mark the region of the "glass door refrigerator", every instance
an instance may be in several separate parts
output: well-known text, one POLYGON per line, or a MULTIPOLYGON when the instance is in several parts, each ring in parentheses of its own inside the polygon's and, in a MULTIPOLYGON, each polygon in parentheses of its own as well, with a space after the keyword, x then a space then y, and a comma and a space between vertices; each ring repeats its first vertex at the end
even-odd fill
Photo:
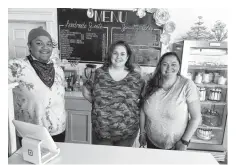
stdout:
POLYGON ((188 150, 192 150, 204 152, 211 152, 214 157, 219 161, 224 161, 226 157, 227 149, 227 88, 228 90, 227 81, 227 55, 228 53, 227 42, 218 42, 185 40, 173 44, 173 50, 178 54, 181 59, 181 74, 186 77, 193 80, 197 86, 199 90, 200 95, 201 107, 202 121, 191 140, 188 150))

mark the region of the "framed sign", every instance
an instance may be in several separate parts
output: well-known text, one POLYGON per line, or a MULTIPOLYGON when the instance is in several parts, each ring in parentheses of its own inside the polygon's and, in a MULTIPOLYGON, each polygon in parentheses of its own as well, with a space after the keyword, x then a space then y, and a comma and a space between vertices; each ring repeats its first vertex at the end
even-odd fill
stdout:
POLYGON ((162 33, 163 29, 155 24, 155 20, 153 19, 151 13, 142 18, 137 17, 135 12, 124 10, 93 10, 93 15, 90 19, 87 15, 88 9, 57 8, 58 18, 58 30, 59 46, 61 59, 74 60, 79 60, 82 62, 86 62, 103 63, 109 46, 112 43, 119 40, 124 40, 130 45, 133 51, 136 63, 143 66, 155 66, 161 55, 161 47, 160 36, 162 33))

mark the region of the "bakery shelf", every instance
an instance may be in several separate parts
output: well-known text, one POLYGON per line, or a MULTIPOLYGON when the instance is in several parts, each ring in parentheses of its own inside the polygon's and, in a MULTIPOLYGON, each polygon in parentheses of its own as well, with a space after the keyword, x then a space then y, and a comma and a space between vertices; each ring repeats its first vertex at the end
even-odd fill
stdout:
POLYGON ((188 65, 188 69, 192 69, 207 70, 227 70, 227 66, 209 66, 195 65, 188 65))
POLYGON ((194 134, 191 139, 191 142, 195 143, 199 143, 212 144, 218 145, 222 143, 221 139, 222 138, 216 135, 214 137, 213 136, 211 140, 202 140, 200 139, 194 134))
POLYGON ((227 85, 223 85, 212 83, 204 83, 206 84, 202 83, 200 84, 194 83, 199 87, 203 87, 216 88, 227 88, 227 85))
POLYGON ((214 105, 226 105, 227 103, 226 102, 212 101, 201 101, 201 104, 205 104, 214 105))
POLYGON ((228 62, 227 58, 228 54, 228 47, 227 42, 197 41, 199 40, 185 40, 173 43, 172 50, 176 52, 181 58, 181 75, 185 76, 195 82, 195 79, 197 78, 197 82, 202 82, 199 84, 195 83, 198 88, 199 88, 199 92, 203 91, 201 96, 206 96, 201 98, 201 112, 204 113, 205 112, 204 108, 214 110, 218 112, 220 116, 219 123, 218 127, 213 127, 206 122, 203 122, 209 125, 208 127, 202 123, 198 128, 203 129, 210 129, 215 136, 208 140, 203 140, 199 139, 196 135, 193 136, 190 143, 189 148, 196 150, 219 151, 223 151, 227 150, 227 108, 227 98, 228 88, 227 84, 228 72, 228 62), (226 83, 223 85, 216 83, 217 78, 215 76, 218 72, 219 78, 219 82, 223 82, 220 78, 222 75, 226 79, 226 83), (210 100, 209 98, 220 98, 219 101, 210 100), (214 81, 210 81, 210 83, 204 83, 204 81, 211 80, 211 79, 216 80, 214 81), (213 91, 218 88, 222 90, 219 91, 213 91), (201 77, 195 77, 199 74, 202 74, 201 77), (209 74, 209 79, 207 78, 207 74, 209 74), (220 97, 217 97, 219 93, 220 97), (213 77, 210 75, 213 74, 213 77), (209 97, 214 96, 216 97, 209 97))
POLYGON ((219 130, 223 130, 224 128, 222 126, 216 127, 209 126, 202 124, 203 125, 199 125, 198 128, 211 129, 219 130))

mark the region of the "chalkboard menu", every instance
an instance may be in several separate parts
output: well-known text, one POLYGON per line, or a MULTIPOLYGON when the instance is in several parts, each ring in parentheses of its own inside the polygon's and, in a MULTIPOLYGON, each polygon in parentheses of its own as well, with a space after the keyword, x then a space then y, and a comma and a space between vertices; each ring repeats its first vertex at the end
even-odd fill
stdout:
POLYGON ((162 27, 157 26, 151 14, 147 14, 144 18, 139 18, 136 14, 136 12, 124 10, 93 10, 93 15, 90 19, 87 15, 88 9, 62 8, 57 8, 58 20, 58 30, 59 46, 61 59, 74 60, 79 60, 82 62, 89 62, 102 63, 105 59, 108 47, 111 43, 120 40, 126 41, 132 48, 135 58, 135 62, 144 66, 155 66, 160 56, 161 52, 160 36, 162 32, 162 27))

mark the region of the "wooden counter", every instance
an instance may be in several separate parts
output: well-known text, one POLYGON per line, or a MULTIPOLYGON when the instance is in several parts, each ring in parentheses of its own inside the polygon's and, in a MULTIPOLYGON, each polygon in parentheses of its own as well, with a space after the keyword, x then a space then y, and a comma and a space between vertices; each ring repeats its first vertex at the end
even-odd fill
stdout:
POLYGON ((82 92, 81 91, 77 91, 67 92, 66 90, 65 94, 65 98, 67 99, 71 98, 80 99, 85 99, 83 96, 82 92))
MULTIPOLYGON (((184 151, 165 150, 151 149, 140 148, 124 147, 105 146, 99 145, 78 144, 66 143, 57 143, 57 144, 61 151, 59 156, 53 160, 48 163, 51 164, 90 164, 97 163, 95 164, 101 163, 103 164, 110 163, 108 164, 115 163, 119 164, 123 163, 130 164, 128 163, 143 164, 153 163, 158 164, 219 164, 210 153, 204 153, 184 151)), ((8 161, 9 164, 25 164, 28 163, 24 161, 22 156, 21 149, 20 149, 9 158, 8 161)))
POLYGON ((92 107, 90 102, 89 102, 83 97, 82 92, 66 92, 65 95, 65 107, 67 114, 67 118, 66 135, 66 139, 65 141, 69 143, 80 143, 91 144, 91 113, 92 107))

